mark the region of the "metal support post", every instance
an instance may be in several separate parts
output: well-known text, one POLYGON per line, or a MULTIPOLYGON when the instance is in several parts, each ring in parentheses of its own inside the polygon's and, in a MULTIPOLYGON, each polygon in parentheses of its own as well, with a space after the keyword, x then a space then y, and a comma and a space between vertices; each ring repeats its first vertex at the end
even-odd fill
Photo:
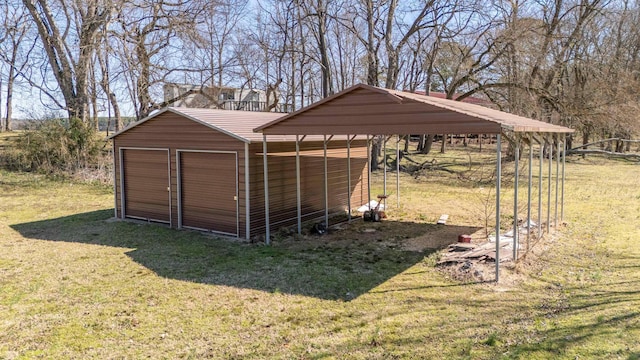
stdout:
POLYGON ((548 145, 548 151, 549 159, 548 166, 548 179, 547 210, 547 224, 546 226, 547 234, 550 234, 550 229, 551 197, 551 193, 552 173, 553 151, 553 143, 550 141, 548 145))
POLYGON ((396 186, 396 190, 397 206, 399 209, 400 205, 400 182, 399 178, 400 166, 400 155, 399 148, 400 136, 396 134, 396 186))
POLYGON ((538 195, 538 238, 540 239, 542 236, 542 188, 543 184, 542 180, 543 174, 544 150, 545 144, 542 138, 540 142, 539 155, 539 162, 538 195))
POLYGON ((516 262, 517 258, 519 242, 518 210, 519 181, 519 168, 520 146, 520 139, 516 134, 515 140, 513 144, 514 148, 514 157, 515 155, 514 164, 515 168, 514 179, 514 207, 513 211, 514 216, 513 223, 513 261, 516 262))
POLYGON ((558 224, 558 214, 559 196, 559 192, 560 158, 560 139, 556 135, 556 142, 557 140, 556 149, 556 161, 555 184, 555 196, 554 219, 554 226, 557 230, 558 224))
MULTIPOLYGON (((383 195, 387 196, 387 160, 386 162, 387 156, 387 139, 386 135, 384 135, 383 148, 383 195)), ((385 207, 386 205, 386 200, 384 200, 385 202, 385 207)))
POLYGON ((351 220, 351 210, 352 212, 351 203, 351 190, 352 192, 351 185, 351 157, 350 159, 351 148, 350 150, 351 140, 350 135, 347 135, 347 178, 348 176, 347 183, 347 188, 348 186, 347 192, 348 222, 352 221, 351 220))
POLYGON ((533 139, 529 137, 529 151, 528 174, 528 184, 527 207, 527 240, 526 251, 528 251, 530 242, 531 224, 531 212, 532 190, 532 183, 533 165, 532 167, 533 159, 533 139))
POLYGON ((296 196, 297 218, 297 230, 298 234, 301 234, 302 228, 302 222, 301 217, 302 219, 301 206, 301 176, 300 171, 301 173, 300 166, 300 152, 299 135, 296 135, 296 160, 295 158, 296 166, 296 196))
POLYGON ((251 201, 250 176, 250 167, 249 144, 245 143, 244 157, 245 185, 245 238, 249 241, 251 238, 251 201))
POLYGON ((496 283, 499 282, 500 244, 500 202, 501 180, 501 136, 499 133, 497 136, 497 147, 496 154, 497 158, 496 175, 496 224, 495 228, 496 234, 496 251, 495 262, 496 260, 495 269, 495 279, 496 283))
POLYGON ((566 139, 566 135, 565 133, 563 140, 562 162, 562 177, 561 198, 561 216, 560 214, 561 221, 564 221, 564 206, 565 184, 565 176, 566 154, 567 146, 566 139))
POLYGON ((325 221, 325 225, 328 229, 329 226, 328 217, 329 210, 328 191, 328 173, 327 150, 327 137, 328 136, 324 135, 323 149, 324 159, 324 197, 325 213, 324 217, 325 221))
POLYGON ((271 245, 270 232, 269 209, 269 193, 268 170, 268 160, 267 155, 268 151, 267 142, 267 138, 266 134, 263 134, 263 173, 264 185, 265 207, 265 242, 267 245, 271 245))
POLYGON ((371 210, 370 202, 371 200, 371 147, 369 135, 367 135, 367 204, 368 210, 371 210))

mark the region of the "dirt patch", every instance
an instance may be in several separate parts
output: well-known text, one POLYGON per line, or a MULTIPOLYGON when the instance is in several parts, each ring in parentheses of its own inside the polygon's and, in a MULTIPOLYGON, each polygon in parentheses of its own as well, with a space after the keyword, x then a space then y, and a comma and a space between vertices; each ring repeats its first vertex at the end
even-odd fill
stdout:
MULTIPOLYGON (((320 235, 312 234, 307 230, 303 230, 303 234, 300 235, 290 231, 282 235, 274 244, 297 249, 314 248, 318 246, 342 247, 354 245, 375 244, 384 247, 394 248, 402 251, 419 252, 431 251, 443 248, 457 241, 459 234, 471 234, 479 239, 482 232, 476 227, 453 225, 438 225, 433 223, 386 220, 379 222, 365 222, 361 219, 356 219, 349 223, 343 223, 331 226, 326 234, 320 235)), ((307 225, 304 229, 311 228, 307 225)))
MULTIPOLYGON (((461 228, 457 226, 440 225, 435 227, 432 231, 420 236, 408 239, 403 242, 403 249, 410 251, 417 251, 421 252, 427 249, 440 249, 458 241, 458 236, 464 234, 461 228)), ((476 230, 475 232, 466 235, 471 235, 473 241, 479 241, 484 235, 483 230, 476 230)))

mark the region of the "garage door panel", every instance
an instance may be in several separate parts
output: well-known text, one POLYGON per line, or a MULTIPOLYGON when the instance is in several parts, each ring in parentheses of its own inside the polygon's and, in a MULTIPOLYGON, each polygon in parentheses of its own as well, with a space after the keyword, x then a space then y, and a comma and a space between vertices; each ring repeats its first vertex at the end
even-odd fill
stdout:
MULTIPOLYGON (((196 196, 192 194, 182 196, 183 201, 189 204, 190 207, 199 208, 214 208, 231 209, 235 209, 235 202, 233 198, 234 194, 232 193, 228 193, 223 195, 218 193, 216 196, 196 196)), ((204 189, 208 187, 203 187, 204 189)))
POLYGON ((209 218, 212 216, 227 216, 232 217, 233 222, 235 222, 236 210, 229 210, 213 208, 199 207, 192 207, 189 212, 192 217, 197 218, 209 218))
POLYGON ((180 194, 181 218, 182 226, 202 229, 236 235, 238 231, 237 224, 237 200, 233 197, 237 196, 237 157, 234 153, 198 152, 180 151, 180 194))
POLYGON ((128 186, 129 188, 134 189, 146 191, 155 191, 159 193, 163 192, 166 196, 168 186, 167 179, 164 179, 165 181, 155 179, 151 179, 143 177, 138 177, 137 179, 141 183, 129 183, 128 186))
POLYGON ((168 150, 157 150, 123 149, 123 170, 125 216, 130 217, 147 219, 153 221, 170 222, 170 209, 168 161, 168 150))

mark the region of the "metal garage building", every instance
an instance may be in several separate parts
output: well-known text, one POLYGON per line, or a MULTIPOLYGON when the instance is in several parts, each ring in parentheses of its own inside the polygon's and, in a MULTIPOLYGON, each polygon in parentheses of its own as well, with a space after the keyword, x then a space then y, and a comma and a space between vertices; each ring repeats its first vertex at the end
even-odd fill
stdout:
MULTIPOLYGON (((167 108, 152 115, 113 135, 115 204, 115 217, 123 219, 128 218, 163 223, 176 228, 191 228, 244 238, 263 234, 265 230, 265 200, 263 168, 263 136, 251 130, 283 116, 275 113, 232 111, 209 109, 167 108)), ((322 136, 309 136, 299 143, 299 166, 296 165, 296 136, 274 136, 269 139, 268 152, 270 228, 296 224, 299 214, 303 221, 324 216, 326 211, 333 213, 348 211, 353 203, 359 205, 367 202, 367 161, 366 142, 360 139, 336 140, 326 143, 326 168, 329 175, 325 176, 325 142, 322 136), (300 189, 304 195, 304 202, 298 203, 295 169, 299 169, 300 189), (326 199, 324 194, 325 180, 328 191, 326 199)))

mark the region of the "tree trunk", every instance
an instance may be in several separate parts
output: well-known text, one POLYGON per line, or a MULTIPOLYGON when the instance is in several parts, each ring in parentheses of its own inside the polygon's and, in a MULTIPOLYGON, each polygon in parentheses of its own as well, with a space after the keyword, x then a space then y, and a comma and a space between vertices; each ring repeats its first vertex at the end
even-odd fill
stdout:
POLYGON ((370 165, 371 171, 378 170, 379 168, 378 158, 379 148, 379 144, 374 138, 371 143, 371 161, 370 165))
POLYGON ((425 138, 421 151, 422 154, 427 154, 431 151, 433 142, 434 136, 433 134, 429 134, 425 136, 425 138))
MULTIPOLYGON (((12 102, 13 88, 15 77, 14 73, 15 69, 11 64, 9 74, 7 81, 7 87, 6 110, 6 115, 4 125, 4 130, 8 132, 12 130, 12 102)), ((13 64, 15 64, 17 48, 16 50, 14 46, 14 53, 12 57, 13 64)))
POLYGON ((321 0, 318 7, 318 42, 321 61, 322 87, 323 99, 333 93, 333 87, 328 53, 326 41, 326 8, 325 4, 321 0))
POLYGON ((139 37, 136 46, 136 53, 140 66, 140 74, 136 82, 136 86, 138 101, 138 120, 145 118, 148 116, 151 110, 150 106, 152 101, 149 92, 150 66, 149 59, 146 49, 143 37, 139 37))
MULTIPOLYGON (((583 145, 585 145, 589 143, 589 139, 590 135, 589 131, 585 130, 584 130, 582 135, 582 141, 583 145)), ((586 147, 583 148, 586 149, 586 147)))
POLYGON ((109 100, 114 112, 114 116, 116 121, 115 124, 115 128, 116 132, 121 130, 124 126, 121 116, 121 114, 118 103, 117 102, 115 94, 111 91, 109 94, 109 100))
POLYGON ((97 80, 95 76, 95 72, 93 64, 91 66, 91 72, 92 76, 90 78, 91 95, 90 93, 91 100, 92 116, 93 125, 96 131, 100 131, 100 127, 98 109, 98 91, 97 80))
POLYGON ((375 33, 375 24, 376 20, 374 17, 374 7, 373 0, 366 0, 367 12, 366 16, 367 22, 367 42, 366 46, 367 50, 367 84, 369 85, 378 86, 378 63, 375 44, 374 45, 375 33))
POLYGON ((395 88, 396 84, 398 68, 398 53, 399 49, 393 47, 392 43, 393 33, 393 22, 397 5, 397 0, 390 0, 388 3, 388 10, 384 39, 385 45, 387 52, 387 72, 386 76, 385 87, 391 89, 395 88))
MULTIPOLYGON (((109 61, 108 48, 104 50, 104 54, 98 53, 97 56, 101 71, 102 77, 100 84, 103 91, 108 97, 108 102, 113 110, 115 119, 115 131, 117 132, 121 130, 123 126, 122 120, 118 103, 115 94, 111 91, 110 86, 109 61), (104 55, 104 59, 102 56, 104 55)), ((107 124, 107 129, 109 128, 109 124, 107 124)))

